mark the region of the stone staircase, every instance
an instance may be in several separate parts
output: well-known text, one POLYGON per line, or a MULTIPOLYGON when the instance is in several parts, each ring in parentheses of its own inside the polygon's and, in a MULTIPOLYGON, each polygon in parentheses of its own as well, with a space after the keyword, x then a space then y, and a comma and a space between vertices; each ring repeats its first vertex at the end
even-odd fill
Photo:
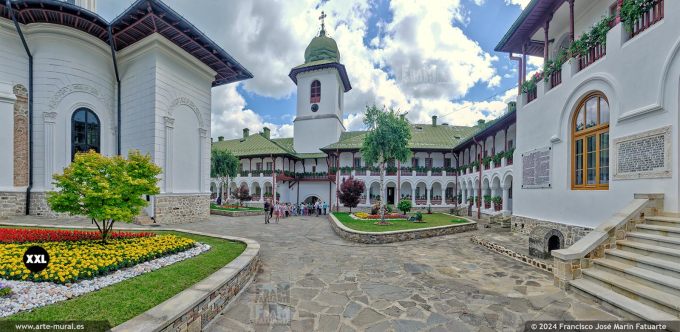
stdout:
POLYGON ((569 281, 572 291, 595 298, 608 307, 613 307, 615 313, 629 319, 642 319, 650 321, 668 321, 680 319, 680 217, 676 214, 662 214, 658 216, 645 216, 643 222, 636 224, 632 230, 626 233, 624 239, 616 241, 616 248, 605 249, 603 257, 594 259, 590 267, 581 270, 582 277, 569 281))

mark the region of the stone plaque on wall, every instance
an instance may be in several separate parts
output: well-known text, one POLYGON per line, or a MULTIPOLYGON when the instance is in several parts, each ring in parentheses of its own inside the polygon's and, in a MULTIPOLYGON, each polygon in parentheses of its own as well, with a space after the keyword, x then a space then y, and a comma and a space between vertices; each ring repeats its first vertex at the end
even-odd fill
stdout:
POLYGON ((615 139, 612 151, 612 158, 614 170, 613 180, 651 178, 662 178, 671 177, 672 173, 671 162, 671 126, 665 127, 629 136, 619 138, 615 139))
POLYGON ((551 147, 546 147, 524 153, 521 155, 522 163, 522 188, 526 189, 545 188, 551 188, 550 174, 551 172, 551 147))

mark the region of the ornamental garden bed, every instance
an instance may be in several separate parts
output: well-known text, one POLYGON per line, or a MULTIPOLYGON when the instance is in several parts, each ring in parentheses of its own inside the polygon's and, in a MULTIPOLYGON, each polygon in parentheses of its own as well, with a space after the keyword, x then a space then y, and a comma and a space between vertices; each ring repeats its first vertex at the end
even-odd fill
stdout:
POLYGON ((442 213, 422 214, 422 222, 413 222, 408 219, 416 214, 407 215, 390 213, 386 215, 386 219, 391 224, 387 225, 377 225, 376 222, 380 221, 379 215, 371 215, 363 212, 351 213, 342 213, 338 212, 333 214, 342 224, 349 228, 360 231, 371 232, 385 232, 403 230, 407 230, 445 226, 464 223, 468 223, 470 221, 459 217, 442 213))
POLYGON ((242 253, 246 248, 246 243, 207 236, 174 232, 113 232, 118 235, 105 245, 99 240, 90 240, 90 231, 0 228, 0 288, 11 288, 11 295, 0 298, 0 316, 0 320, 70 320, 105 321, 113 327, 141 314, 223 268, 242 253), (26 246, 39 245, 47 250, 50 256, 50 263, 46 269, 38 273, 29 272, 21 262, 26 246))
POLYGON ((263 215, 264 213, 263 208, 249 207, 240 206, 232 205, 219 205, 211 204, 211 214, 227 216, 234 217, 246 216, 263 215))
POLYGON ((477 229, 477 223, 471 220, 464 218, 442 213, 427 214, 423 214, 423 222, 416 223, 407 219, 399 220, 390 220, 388 225, 377 225, 374 219, 364 220, 352 218, 348 213, 333 213, 329 215, 329 220, 331 227, 337 235, 347 240, 361 243, 372 244, 380 244, 412 240, 458 233, 475 230, 477 229))

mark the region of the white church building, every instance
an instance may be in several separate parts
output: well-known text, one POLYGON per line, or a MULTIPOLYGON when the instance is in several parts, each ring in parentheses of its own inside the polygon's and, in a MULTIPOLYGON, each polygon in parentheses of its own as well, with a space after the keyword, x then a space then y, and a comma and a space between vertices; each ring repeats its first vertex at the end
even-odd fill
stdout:
POLYGON ((133 149, 151 155, 153 161, 164 169, 159 182, 161 194, 148 198, 150 203, 145 212, 158 223, 174 223, 189 219, 207 217, 209 208, 211 87, 251 78, 251 74, 225 51, 179 14, 159 0, 137 0, 110 23, 95 13, 96 0, 13 0, 0 3, 0 127, 0 215, 52 215, 45 201, 45 192, 52 190, 52 174, 61 172, 72 160, 75 153, 92 149, 106 155, 126 154, 133 149))

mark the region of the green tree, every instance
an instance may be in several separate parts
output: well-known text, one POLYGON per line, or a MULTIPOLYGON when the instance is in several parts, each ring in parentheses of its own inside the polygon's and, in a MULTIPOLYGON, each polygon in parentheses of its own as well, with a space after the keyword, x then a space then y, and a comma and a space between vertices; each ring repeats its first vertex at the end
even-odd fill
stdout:
POLYGON ((228 184, 230 178, 236 177, 238 171, 239 159, 232 154, 231 152, 222 150, 212 150, 211 155, 211 177, 217 179, 219 187, 219 194, 223 201, 224 190, 223 189, 226 182, 228 184))
MULTIPOLYGON (((376 163, 379 165, 380 179, 380 197, 386 197, 384 177, 387 163, 398 161, 405 162, 411 157, 411 152, 408 147, 408 143, 411 137, 411 133, 409 124, 406 118, 393 109, 378 109, 375 105, 367 107, 364 119, 364 124, 368 127, 368 131, 364 139, 361 150, 363 157, 368 165, 376 163)), ((381 218, 378 224, 387 225, 384 218, 385 208, 385 203, 382 199, 380 211, 381 218)))
POLYGON ((57 191, 48 193, 47 201, 53 211, 79 215, 88 216, 97 227, 102 235, 102 241, 105 243, 115 221, 131 223, 147 203, 143 195, 154 195, 160 192, 157 183, 161 168, 154 164, 149 155, 142 155, 137 151, 130 152, 127 159, 121 156, 108 157, 92 151, 85 153, 77 153, 73 162, 64 170, 63 174, 55 174, 53 183, 57 191))
POLYGON ((398 204, 397 208, 405 214, 409 212, 412 208, 412 204, 411 200, 407 199, 402 199, 398 204))

